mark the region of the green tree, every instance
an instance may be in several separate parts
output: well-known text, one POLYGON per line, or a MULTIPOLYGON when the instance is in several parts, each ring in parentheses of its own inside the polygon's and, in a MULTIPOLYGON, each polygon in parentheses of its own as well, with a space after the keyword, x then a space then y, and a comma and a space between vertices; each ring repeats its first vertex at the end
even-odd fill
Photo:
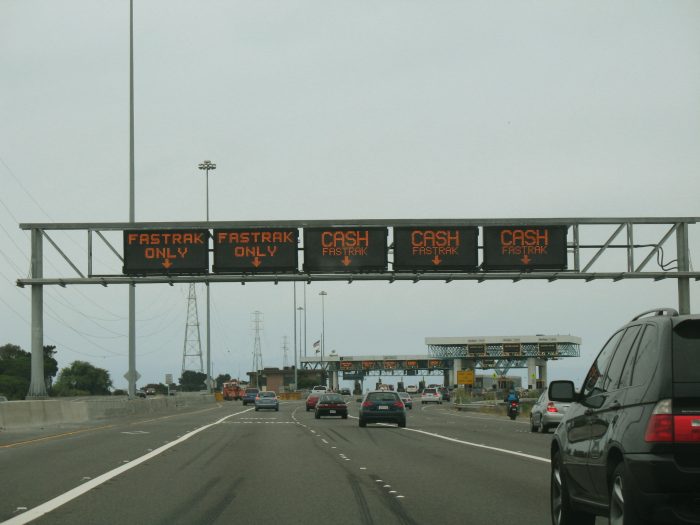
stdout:
POLYGON ((216 379, 216 389, 220 391, 223 387, 223 383, 231 380, 231 378, 230 374, 220 374, 216 379))
POLYGON ((81 361, 74 361, 70 366, 61 370, 54 387, 54 394, 61 396, 100 395, 109 395, 112 385, 112 381, 107 370, 96 367, 87 362, 81 361))
MULTIPOLYGON (((6 344, 0 347, 0 393, 14 400, 24 399, 28 392, 31 378, 31 353, 23 350, 18 345, 6 344)), ((58 370, 58 362, 52 357, 56 353, 55 346, 44 346, 44 376, 47 390, 51 390, 51 383, 58 370)))
POLYGON ((206 389, 205 383, 206 377, 205 373, 186 370, 179 379, 180 389, 183 391, 197 391, 201 390, 206 389))

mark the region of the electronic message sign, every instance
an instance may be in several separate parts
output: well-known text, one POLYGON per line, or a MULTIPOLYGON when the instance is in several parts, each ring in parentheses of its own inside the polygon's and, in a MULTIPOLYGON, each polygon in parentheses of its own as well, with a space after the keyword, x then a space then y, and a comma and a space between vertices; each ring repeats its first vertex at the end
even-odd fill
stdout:
POLYGON ((484 226, 483 230, 484 254, 483 266, 484 270, 516 270, 521 271, 544 270, 562 270, 567 268, 567 226, 508 226, 488 227, 484 226))
POLYGON ((556 343, 539 343, 539 350, 540 354, 549 355, 553 355, 557 353, 557 350, 556 343))
POLYGON ((395 227, 393 230, 394 254, 393 271, 474 271, 478 265, 478 227, 444 227, 438 228, 416 227, 395 227))
POLYGON ((205 229, 190 229, 186 230, 123 230, 124 252, 124 259, 123 274, 183 274, 206 273, 209 267, 208 250, 209 231, 205 229))
POLYGON ((485 349, 486 351, 485 345, 481 344, 471 345, 472 344, 468 345, 468 353, 471 355, 481 355, 485 354, 485 349))
POLYGON ((521 345, 518 343, 505 343, 502 345, 503 351, 503 353, 507 355, 519 355, 521 352, 521 345))
POLYGON ((214 229, 214 259, 213 272, 218 273, 253 273, 276 272, 296 272, 298 267, 298 229, 214 229))
POLYGON ((303 268, 305 272, 348 272, 385 271, 387 267, 387 228, 381 227, 331 227, 327 228, 304 228, 304 263, 303 268))

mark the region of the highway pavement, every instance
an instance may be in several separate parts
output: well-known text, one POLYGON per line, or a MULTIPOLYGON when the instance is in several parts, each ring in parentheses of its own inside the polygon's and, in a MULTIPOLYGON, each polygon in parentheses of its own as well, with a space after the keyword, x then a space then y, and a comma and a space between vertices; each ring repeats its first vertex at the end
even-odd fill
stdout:
POLYGON ((280 411, 258 411, 234 401, 162 417, 132 418, 90 427, 16 435, 0 434, 0 522, 60 524, 90 523, 207 524, 241 523, 416 524, 480 524, 511 523, 520 525, 549 523, 549 469, 548 452, 551 435, 532 434, 526 419, 512 421, 503 416, 454 411, 447 405, 413 405, 405 430, 392 425, 357 426, 357 403, 352 399, 349 419, 327 418, 316 420, 300 401, 281 402, 280 411))

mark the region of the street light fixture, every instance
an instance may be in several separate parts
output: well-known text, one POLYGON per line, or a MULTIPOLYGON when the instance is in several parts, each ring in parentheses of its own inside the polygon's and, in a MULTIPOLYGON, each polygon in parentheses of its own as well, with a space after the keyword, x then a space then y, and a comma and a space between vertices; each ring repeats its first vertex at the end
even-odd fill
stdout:
MULTIPOLYGON (((207 344, 206 348, 207 376, 207 383, 208 391, 212 392, 211 363, 210 325, 210 288, 208 280, 206 283, 206 322, 207 344)), ((216 164, 211 162, 210 160, 206 160, 198 165, 198 169, 206 171, 206 221, 209 222, 209 170, 216 170, 216 164)))
POLYGON ((328 294, 324 291, 321 291, 319 294, 322 300, 322 323, 321 346, 321 368, 323 372, 323 363, 325 347, 325 298, 328 294))

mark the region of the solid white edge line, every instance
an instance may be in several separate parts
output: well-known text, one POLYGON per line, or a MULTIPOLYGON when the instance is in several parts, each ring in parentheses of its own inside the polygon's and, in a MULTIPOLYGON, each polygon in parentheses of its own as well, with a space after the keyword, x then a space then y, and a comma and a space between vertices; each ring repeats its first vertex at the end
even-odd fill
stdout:
MULTIPOLYGON (((401 430, 414 432, 456 443, 500 452, 527 458, 547 463, 551 463, 550 459, 523 453, 486 445, 469 442, 421 430, 409 428, 402 428, 401 430)), ((359 419, 355 416, 348 416, 354 419, 359 419)), ((383 425, 381 422, 379 425, 383 425)))
POLYGON ((211 427, 219 424, 229 418, 251 410, 252 408, 226 416, 213 423, 204 426, 192 431, 173 441, 156 449, 149 453, 101 475, 44 503, 6 521, 2 522, 2 525, 20 525, 28 523, 48 513, 82 495, 97 487, 115 477, 131 469, 192 437, 197 434, 211 427))
POLYGON ((403 430, 419 433, 429 436, 434 437, 448 441, 478 448, 486 449, 531 459, 542 462, 551 463, 550 459, 523 453, 486 445, 474 443, 444 436, 438 434, 416 429, 407 428, 403 428, 403 430))

